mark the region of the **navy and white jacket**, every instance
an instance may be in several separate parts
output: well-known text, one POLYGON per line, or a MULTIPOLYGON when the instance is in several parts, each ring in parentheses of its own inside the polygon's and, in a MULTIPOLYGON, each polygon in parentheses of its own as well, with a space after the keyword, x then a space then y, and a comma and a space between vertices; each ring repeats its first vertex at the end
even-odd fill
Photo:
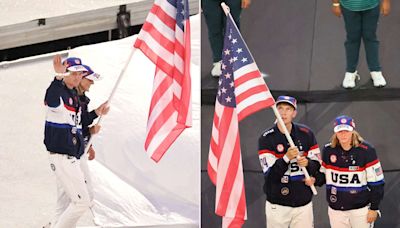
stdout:
MULTIPOLYGON (((312 190, 302 181, 305 177, 303 172, 297 164, 297 160, 293 159, 287 163, 284 159, 284 156, 290 146, 284 134, 279 131, 277 124, 272 128, 265 131, 259 139, 259 158, 263 170, 265 182, 264 187, 264 192, 266 193, 267 199, 270 203, 293 207, 303 206, 311 202, 312 196, 312 190)), ((320 163, 319 159, 320 151, 314 135, 310 128, 304 125, 292 123, 292 129, 290 134, 296 146, 298 147, 300 154, 308 158, 309 162, 306 169, 312 177, 320 168, 320 163)))
POLYGON ((77 91, 74 89, 70 89, 60 80, 54 79, 46 91, 45 99, 44 101, 47 108, 45 127, 45 134, 44 143, 48 151, 61 154, 66 154, 78 158, 82 155, 84 150, 83 145, 81 118, 81 110, 78 99, 77 91))
POLYGON ((376 152, 372 145, 364 141, 357 147, 353 147, 348 151, 344 151, 339 145, 332 149, 331 144, 325 145, 322 155, 322 165, 320 169, 321 174, 317 176, 316 185, 320 186, 326 183, 326 198, 331 208, 337 210, 348 210, 361 208, 370 204, 371 210, 378 210, 380 202, 384 194, 384 176, 380 162, 377 157, 376 152))
POLYGON ((88 105, 90 101, 90 99, 84 94, 79 96, 79 100, 81 108, 82 114, 81 112, 82 124, 82 130, 85 143, 86 143, 89 141, 90 137, 89 127, 98 116, 95 112, 95 110, 92 110, 90 113, 88 110, 88 105))

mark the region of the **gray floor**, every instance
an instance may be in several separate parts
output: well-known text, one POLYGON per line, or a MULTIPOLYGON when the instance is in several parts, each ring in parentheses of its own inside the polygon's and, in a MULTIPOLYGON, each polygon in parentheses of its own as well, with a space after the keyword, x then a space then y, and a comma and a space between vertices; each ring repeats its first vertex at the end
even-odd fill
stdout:
MULTIPOLYGON (((335 17, 330 11, 330 2, 313 0, 297 0, 295 3, 291 0, 274 1, 270 0, 253 1, 249 9, 242 11, 241 24, 242 33, 261 71, 268 75, 266 81, 271 90, 307 91, 312 90, 333 90, 339 88, 345 72, 345 62, 344 43, 345 35, 343 19, 335 17)), ((400 5, 393 3, 390 16, 380 18, 378 30, 378 38, 380 42, 380 59, 384 74, 388 82, 387 88, 400 88, 400 80, 397 80, 400 70, 400 64, 398 64, 400 44, 398 40, 400 33, 399 25, 400 17, 400 5)), ((216 80, 211 78, 210 71, 212 63, 211 52, 207 36, 207 28, 203 16, 202 25, 202 88, 216 88, 216 80)), ((358 71, 361 76, 360 84, 365 88, 372 88, 362 45, 358 71)))

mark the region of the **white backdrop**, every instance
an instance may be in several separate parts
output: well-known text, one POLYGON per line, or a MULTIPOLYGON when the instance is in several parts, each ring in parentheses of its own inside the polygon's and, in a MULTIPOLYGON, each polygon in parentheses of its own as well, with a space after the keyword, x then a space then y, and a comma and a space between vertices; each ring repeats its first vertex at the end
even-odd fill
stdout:
MULTIPOLYGON (((149 106, 155 66, 137 50, 132 59, 111 105, 111 112, 103 119, 102 130, 93 142, 96 153, 96 160, 89 163, 95 182, 95 222, 107 226, 173 224, 191 224, 198 227, 200 210, 200 74, 199 66, 200 52, 199 24, 200 16, 191 17, 192 25, 192 81, 193 127, 185 130, 159 163, 155 163, 148 157, 143 148, 147 115, 149 106)), ((0 211, 0 227, 36 227, 51 217, 55 201, 55 181, 50 171, 45 148, 42 142, 45 111, 43 101, 45 90, 53 78, 51 58, 43 58, 30 61, 0 66, 0 94, 1 108, 0 117, 3 121, 0 133, 0 211)), ((80 47, 70 51, 69 56, 76 56, 82 58, 83 62, 102 75, 103 79, 92 86, 88 95, 91 99, 90 109, 96 107, 107 99, 134 42, 135 36, 121 40, 80 47)))

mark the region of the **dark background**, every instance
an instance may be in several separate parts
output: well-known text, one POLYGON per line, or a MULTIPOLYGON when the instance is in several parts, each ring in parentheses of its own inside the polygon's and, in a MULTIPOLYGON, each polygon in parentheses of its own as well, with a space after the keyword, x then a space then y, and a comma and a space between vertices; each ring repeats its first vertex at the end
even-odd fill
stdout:
MULTIPOLYGON (((390 16, 380 18, 377 37, 380 41, 380 59, 388 85, 382 89, 373 88, 362 47, 358 71, 362 78, 355 90, 345 90, 340 87, 345 71, 345 60, 344 43, 345 35, 343 19, 335 17, 331 12, 331 1, 290 0, 264 1, 253 1, 249 9, 243 11, 241 22, 242 33, 261 71, 268 75, 265 80, 275 97, 283 94, 295 96, 300 103, 296 122, 304 123, 313 129, 320 147, 327 143, 332 133, 332 122, 335 117, 342 114, 351 115, 355 120, 357 129, 365 139, 375 146, 384 169, 385 181, 385 195, 380 208, 384 216, 375 223, 375 227, 400 227, 400 160, 398 146, 400 122, 400 80, 398 79, 400 71, 400 41, 400 6, 393 1, 390 16)), ((244 171, 248 217, 244 227, 251 228, 265 227, 265 196, 262 190, 263 178, 258 159, 257 142, 263 130, 272 126, 275 118, 271 109, 265 109, 240 122, 241 145, 244 171)), ((207 35, 207 27, 202 17, 202 147, 202 194, 201 199, 202 227, 221 227, 221 219, 214 214, 215 188, 211 183, 206 172, 208 152, 217 84, 217 80, 210 76, 212 61, 207 35)), ((319 194, 313 199, 315 227, 320 228, 329 227, 329 222, 325 197, 325 187, 317 188, 319 194)))

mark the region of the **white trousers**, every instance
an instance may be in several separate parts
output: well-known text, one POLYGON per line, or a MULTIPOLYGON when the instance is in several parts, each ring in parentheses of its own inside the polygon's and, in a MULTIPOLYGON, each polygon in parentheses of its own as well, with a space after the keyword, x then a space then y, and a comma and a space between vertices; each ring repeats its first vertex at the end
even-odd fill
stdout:
POLYGON ((314 228, 313 213, 313 207, 311 202, 306 205, 298 207, 291 207, 274 204, 269 203, 271 202, 266 201, 266 209, 265 207, 266 212, 267 228, 314 228))
POLYGON ((368 208, 367 206, 359 209, 347 210, 348 211, 335 210, 329 207, 328 208, 328 213, 330 221, 330 224, 332 228, 373 228, 374 224, 375 223, 368 223, 367 220, 368 208))
POLYGON ((50 154, 49 159, 51 168, 56 175, 57 189, 57 202, 55 215, 51 223, 51 228, 71 228, 76 227, 76 224, 79 219, 91 205, 91 199, 85 181, 84 175, 81 168, 80 160, 70 156, 59 154, 50 154))

